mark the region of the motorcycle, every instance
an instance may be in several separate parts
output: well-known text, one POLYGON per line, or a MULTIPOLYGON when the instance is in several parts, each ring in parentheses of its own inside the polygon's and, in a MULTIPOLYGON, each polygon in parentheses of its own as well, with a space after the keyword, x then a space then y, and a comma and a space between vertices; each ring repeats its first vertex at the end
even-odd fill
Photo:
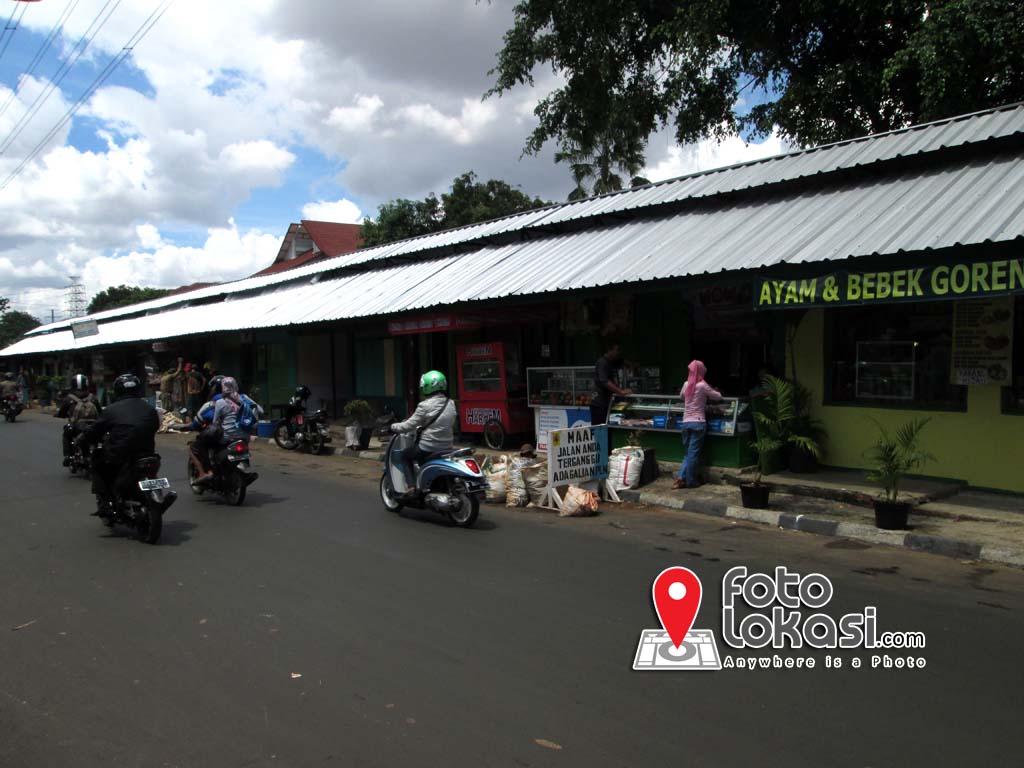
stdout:
MULTIPOLYGON (((99 516, 109 528, 118 523, 134 528, 137 539, 154 545, 161 536, 163 515, 177 499, 177 493, 171 489, 167 477, 158 477, 161 464, 160 455, 153 454, 139 458, 120 470, 110 489, 113 499, 108 510, 99 516)), ((93 448, 93 457, 103 448, 98 445, 93 448)))
POLYGON ((319 455, 325 450, 326 444, 332 440, 328 424, 327 410, 319 409, 311 417, 306 414, 306 400, 297 396, 292 396, 286 408, 285 417, 274 426, 274 440, 281 449, 294 450, 304 445, 312 454, 319 455))
MULTIPOLYGON (((251 471, 251 458, 247 441, 237 440, 219 448, 209 459, 213 477, 205 481, 200 480, 196 469, 191 460, 188 461, 187 474, 192 492, 197 495, 210 491, 221 495, 226 502, 239 507, 244 501, 247 489, 258 477, 258 473, 251 471)), ((188 445, 190 452, 194 443, 190 442, 188 445)))
POLYGON ((77 439, 78 436, 86 432, 92 426, 94 421, 81 421, 76 425, 72 425, 69 420, 63 429, 71 432, 71 438, 70 442, 71 452, 67 458, 65 465, 72 475, 79 474, 89 480, 91 476, 91 454, 82 448, 77 439))
POLYGON ((12 424, 18 415, 22 412, 23 406, 19 400, 17 395, 8 395, 0 399, 0 412, 2 412, 6 421, 12 424))
POLYGON ((484 497, 486 481, 477 462, 470 457, 472 450, 467 448, 430 456, 420 464, 413 467, 415 485, 409 489, 404 469, 405 459, 402 453, 416 442, 413 434, 395 434, 389 442, 384 455, 384 468, 380 482, 380 493, 385 508, 396 513, 406 507, 432 510, 446 516, 458 527, 471 527, 478 517, 480 501, 484 497))

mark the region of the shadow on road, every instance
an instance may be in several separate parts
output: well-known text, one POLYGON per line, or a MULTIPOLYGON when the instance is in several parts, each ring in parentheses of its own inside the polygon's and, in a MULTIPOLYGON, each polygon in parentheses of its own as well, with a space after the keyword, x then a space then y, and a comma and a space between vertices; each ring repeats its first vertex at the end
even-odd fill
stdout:
MULTIPOLYGON (((427 510, 405 508, 398 513, 399 517, 414 522, 437 525, 443 527, 453 528, 457 527, 450 519, 437 513, 427 510)), ((493 519, 480 517, 471 528, 465 530, 474 531, 491 531, 501 528, 493 519)))
MULTIPOLYGON (((172 520, 163 522, 162 533, 156 546, 177 546, 191 539, 190 532, 199 526, 194 523, 184 520, 172 520)), ((105 539, 122 539, 128 542, 137 543, 134 530, 116 523, 113 528, 105 530, 105 539)))

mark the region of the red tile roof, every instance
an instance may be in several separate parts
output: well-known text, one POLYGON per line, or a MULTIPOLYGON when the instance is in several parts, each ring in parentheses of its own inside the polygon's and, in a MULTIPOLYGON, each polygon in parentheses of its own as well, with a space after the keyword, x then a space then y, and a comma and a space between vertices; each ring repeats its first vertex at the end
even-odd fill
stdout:
POLYGON ((319 252, 314 249, 311 249, 304 252, 297 254, 295 258, 290 260, 276 261, 266 268, 251 275, 248 277, 254 277, 280 273, 329 257, 327 254, 319 252))
POLYGON ((313 240, 318 250, 331 257, 355 251, 358 247, 361 240, 360 231, 362 227, 358 224, 346 224, 306 220, 301 220, 302 226, 313 240))
POLYGON ((218 284, 216 283, 197 282, 176 288, 169 291, 168 295, 176 295, 185 293, 203 288, 209 287, 218 284))

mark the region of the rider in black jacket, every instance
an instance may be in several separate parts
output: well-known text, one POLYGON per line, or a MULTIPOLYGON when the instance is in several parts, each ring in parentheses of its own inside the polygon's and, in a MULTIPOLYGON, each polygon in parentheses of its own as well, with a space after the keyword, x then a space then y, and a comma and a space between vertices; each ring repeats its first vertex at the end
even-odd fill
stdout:
POLYGON ((82 438, 87 445, 104 441, 102 458, 94 467, 93 491, 97 497, 98 508, 94 515, 102 515, 109 507, 112 495, 112 489, 119 471, 127 467, 132 460, 155 453, 155 435, 159 427, 159 421, 155 408, 142 399, 142 388, 139 379, 131 374, 123 374, 116 379, 113 386, 115 401, 104 410, 99 418, 82 438))

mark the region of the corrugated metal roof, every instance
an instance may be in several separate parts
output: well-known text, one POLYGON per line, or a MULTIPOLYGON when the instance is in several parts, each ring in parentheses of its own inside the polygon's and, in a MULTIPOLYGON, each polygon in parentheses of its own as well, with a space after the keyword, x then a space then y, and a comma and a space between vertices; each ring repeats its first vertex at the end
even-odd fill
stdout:
POLYGON ((797 191, 760 200, 745 199, 714 210, 701 209, 637 219, 505 245, 485 245, 463 254, 391 266, 300 285, 282 285, 255 296, 232 295, 225 301, 99 324, 100 334, 75 341, 69 331, 31 336, 4 350, 4 355, 29 354, 207 333, 214 329, 234 331, 375 316, 513 296, 526 296, 739 270, 757 270, 784 263, 807 263, 1024 238, 1024 163, 1019 156, 1001 155, 992 159, 879 178, 866 182, 849 181, 833 188, 797 191))
MULTIPOLYGON (((254 277, 91 315, 99 321, 142 312, 158 311, 174 305, 199 302, 230 293, 245 293, 289 282, 302 283, 326 272, 357 267, 371 267, 373 263, 461 245, 513 232, 535 229, 616 213, 642 214, 644 208, 745 190, 841 170, 1024 133, 1024 104, 1016 104, 883 134, 790 153, 720 169, 693 174, 639 188, 546 208, 359 251, 296 268, 282 274, 254 277)), ((70 320, 35 328, 32 335, 69 327, 70 320)))

